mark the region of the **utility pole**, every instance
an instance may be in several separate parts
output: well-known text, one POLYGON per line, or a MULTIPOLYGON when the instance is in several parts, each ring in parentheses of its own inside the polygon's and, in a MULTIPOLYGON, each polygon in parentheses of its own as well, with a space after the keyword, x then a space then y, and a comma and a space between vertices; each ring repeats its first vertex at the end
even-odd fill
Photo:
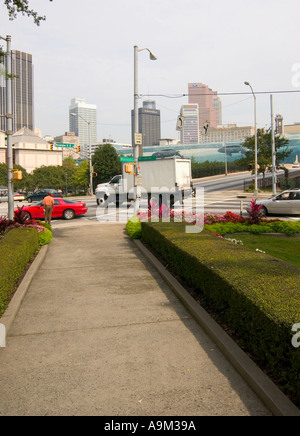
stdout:
POLYGON ((276 196, 277 192, 277 184, 276 165, 276 155, 275 136, 274 124, 273 107, 273 96, 271 93, 270 97, 271 111, 271 130, 272 150, 272 183, 273 195, 276 196))
POLYGON ((0 36, 0 39, 5 40, 7 44, 6 51, 6 112, 5 116, 6 120, 7 147, 7 170, 8 192, 8 217, 11 221, 14 216, 13 174, 13 161, 12 138, 12 74, 11 51, 11 36, 7 34, 6 38, 0 36))

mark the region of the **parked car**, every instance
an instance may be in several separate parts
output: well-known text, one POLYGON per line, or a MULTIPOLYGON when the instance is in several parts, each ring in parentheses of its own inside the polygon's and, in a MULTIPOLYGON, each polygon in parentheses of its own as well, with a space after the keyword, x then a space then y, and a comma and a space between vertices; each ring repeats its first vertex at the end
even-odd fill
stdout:
POLYGON ((299 188, 294 190, 287 190, 280 194, 272 198, 258 200, 257 203, 263 205, 262 209, 261 209, 264 216, 271 215, 300 215, 300 192, 299 188))
POLYGON ((25 200, 26 198, 24 194, 18 193, 14 193, 14 199, 15 201, 19 201, 21 202, 25 200))
MULTIPOLYGON (((0 191, 0 203, 3 202, 8 202, 8 192, 7 190, 5 191, 0 191)), ((25 195, 20 193, 14 193, 13 195, 14 201, 19 201, 21 202, 25 200, 25 195)))
MULTIPOLYGON (((58 198, 54 198, 54 205, 53 209, 52 218, 63 218, 67 220, 72 220, 75 216, 84 215, 88 209, 85 202, 78 202, 72 201, 68 199, 58 198)), ((28 218, 39 219, 44 219, 45 217, 44 212, 43 201, 33 204, 32 205, 24 206, 23 209, 28 215, 28 218)))
POLYGON ((55 190, 51 189, 43 189, 28 195, 27 197, 27 201, 30 202, 43 200, 47 195, 51 195, 53 197, 59 198, 63 198, 63 195, 55 190))

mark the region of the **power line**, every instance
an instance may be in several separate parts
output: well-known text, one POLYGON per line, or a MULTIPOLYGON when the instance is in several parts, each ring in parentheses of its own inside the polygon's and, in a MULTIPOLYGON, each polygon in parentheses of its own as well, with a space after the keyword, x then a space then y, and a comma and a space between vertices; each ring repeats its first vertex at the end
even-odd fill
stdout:
MULTIPOLYGON (((150 94, 140 95, 140 97, 163 97, 173 99, 179 98, 188 97, 189 95, 190 94, 176 94, 172 95, 160 94, 150 94)), ((300 93, 300 90, 280 90, 278 91, 256 91, 255 94, 273 94, 292 93, 300 93)), ((250 92, 217 92, 214 96, 221 96, 240 95, 252 95, 252 93, 250 92)), ((190 95, 195 96, 203 96, 212 95, 214 94, 208 93, 192 93, 190 95)))

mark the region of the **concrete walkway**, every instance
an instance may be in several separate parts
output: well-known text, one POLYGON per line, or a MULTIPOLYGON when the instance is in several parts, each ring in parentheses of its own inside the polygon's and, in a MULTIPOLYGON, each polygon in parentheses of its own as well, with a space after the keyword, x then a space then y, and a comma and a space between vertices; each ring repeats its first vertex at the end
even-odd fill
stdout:
POLYGON ((54 230, 54 237, 47 250, 45 259, 35 275, 16 318, 8 334, 7 347, 0 349, 0 416, 37 415, 164 416, 214 416, 229 415, 254 416, 271 414, 194 320, 157 272, 147 261, 125 234, 123 225, 95 223, 78 227, 67 224, 54 230))

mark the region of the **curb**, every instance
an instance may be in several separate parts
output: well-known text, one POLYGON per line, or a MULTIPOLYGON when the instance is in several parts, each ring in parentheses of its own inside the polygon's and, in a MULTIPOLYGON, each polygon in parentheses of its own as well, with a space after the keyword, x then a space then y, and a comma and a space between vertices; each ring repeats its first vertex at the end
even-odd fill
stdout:
POLYGON ((264 373, 231 338, 190 295, 183 287, 167 270, 155 256, 138 240, 132 240, 141 252, 157 271, 170 287, 179 299, 214 343, 215 343, 237 371, 263 402, 275 416, 300 416, 300 411, 264 373))
POLYGON ((44 260, 45 257, 48 250, 48 245, 41 246, 42 247, 27 271, 12 299, 10 302, 8 307, 0 319, 0 323, 5 326, 6 333, 6 337, 16 317, 33 278, 36 273, 44 260))

